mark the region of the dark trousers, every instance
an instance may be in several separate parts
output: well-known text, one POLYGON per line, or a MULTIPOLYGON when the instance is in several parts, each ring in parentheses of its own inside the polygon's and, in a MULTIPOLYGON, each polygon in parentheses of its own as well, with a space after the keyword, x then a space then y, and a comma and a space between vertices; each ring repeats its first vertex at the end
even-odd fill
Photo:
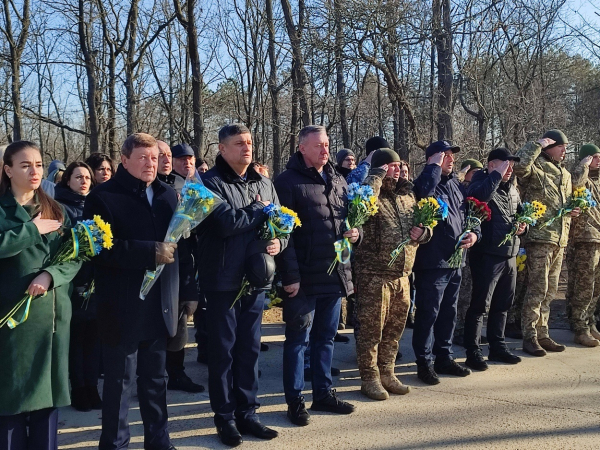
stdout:
POLYGON ((137 390, 141 415, 144 427, 144 448, 151 450, 163 450, 169 447, 170 441, 167 429, 167 403, 166 399, 167 381, 165 366, 167 339, 163 338, 132 343, 125 343, 114 346, 103 344, 104 372, 102 419, 102 430, 99 446, 100 450, 127 448, 130 440, 128 417, 131 391, 137 379, 137 390))
POLYGON ((341 302, 341 296, 333 294, 310 297, 302 297, 295 301, 290 302, 288 297, 284 302, 284 316, 286 316, 286 325, 283 358, 283 380, 286 402, 289 404, 300 395, 305 386, 304 380, 305 352, 310 342, 310 365, 312 377, 313 400, 319 400, 328 395, 332 385, 331 368, 334 346, 334 338, 338 328, 341 302), (309 304, 313 310, 297 316, 307 316, 305 319, 298 317, 289 309, 298 303, 304 303, 297 305, 303 309, 309 304))
POLYGON ((69 371, 71 386, 73 389, 88 386, 97 386, 100 371, 101 349, 101 345, 99 337, 97 321, 94 319, 84 319, 73 317, 71 324, 71 332, 69 360, 69 371))
POLYGON ((209 393, 211 407, 215 415, 214 420, 217 426, 235 418, 243 420, 253 419, 259 404, 257 396, 258 388, 258 361, 260 350, 261 324, 265 293, 256 291, 239 299, 232 308, 230 308, 239 292, 236 291, 226 292, 206 292, 207 310, 209 393))
POLYGON ((427 365, 432 363, 434 354, 437 361, 453 359, 452 340, 456 319, 457 312, 456 308, 461 281, 461 269, 430 269, 415 272, 415 286, 416 290, 415 303, 416 310, 414 324, 412 344, 418 365, 427 365))
POLYGON ((48 408, 40 410, 8 416, 0 416, 0 450, 57 450, 58 408, 48 408))
POLYGON ((185 349, 182 349, 178 351, 167 351, 166 358, 166 370, 169 377, 175 379, 181 377, 185 372, 184 362, 185 358, 185 349))
POLYGON ((196 330, 195 337, 199 354, 205 354, 207 351, 207 345, 208 339, 206 317, 206 297, 204 293, 200 291, 199 296, 199 301, 198 306, 193 316, 194 326, 196 330))
POLYGON ((467 311, 465 319, 464 339, 465 349, 473 351, 480 348, 480 341, 483 324, 483 316, 489 307, 487 327, 487 339, 492 350, 506 348, 504 333, 508 312, 514 300, 517 274, 516 259, 472 252, 470 256, 470 262, 473 284, 471 303, 467 311))

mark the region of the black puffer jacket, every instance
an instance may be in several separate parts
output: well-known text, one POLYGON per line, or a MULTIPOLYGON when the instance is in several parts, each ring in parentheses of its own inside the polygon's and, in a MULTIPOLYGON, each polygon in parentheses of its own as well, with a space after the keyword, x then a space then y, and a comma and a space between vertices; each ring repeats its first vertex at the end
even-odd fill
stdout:
POLYGON ((71 222, 74 226, 77 221, 81 220, 85 203, 86 196, 78 194, 69 188, 61 185, 55 185, 55 200, 64 206, 71 222))
MULTIPOLYGON (((438 221, 438 225, 434 228, 432 239, 427 243, 419 246, 414 264, 413 271, 432 269, 450 268, 447 262, 454 252, 458 239, 464 230, 466 215, 466 197, 464 188, 458 179, 452 173, 448 176, 442 175, 442 168, 434 164, 428 164, 414 182, 414 190, 418 199, 431 195, 441 199, 448 204, 449 210, 447 219, 438 221)), ((480 238, 482 230, 478 226, 473 232, 480 238)), ((463 252, 463 260, 461 267, 465 265, 465 252, 463 252)))
POLYGON ((337 264, 337 270, 331 276, 327 274, 328 269, 335 257, 334 242, 343 238, 344 227, 343 223, 347 215, 347 184, 343 176, 336 172, 332 164, 328 163, 324 168, 327 182, 315 168, 308 168, 300 152, 296 152, 290 159, 286 166, 287 170, 277 177, 274 183, 282 205, 296 211, 303 225, 292 232, 292 242, 277 260, 278 264, 277 269, 281 276, 284 286, 299 282, 304 295, 334 294, 349 295, 354 292, 350 264, 337 264))
MULTIPOLYGON (((249 242, 258 239, 258 231, 267 218, 263 212, 264 204, 256 201, 256 196, 260 195, 261 200, 280 204, 271 180, 259 174, 250 166, 247 170, 245 180, 236 174, 219 154, 213 168, 201 176, 205 186, 224 200, 197 229, 198 241, 198 264, 200 287, 202 291, 239 291, 243 279, 246 248, 249 242)), ((280 239, 282 250, 286 248, 288 239, 280 239)))
POLYGON ((521 240, 516 236, 502 246, 498 246, 511 230, 515 215, 521 208, 521 201, 516 186, 511 182, 502 182, 502 175, 496 171, 489 172, 486 168, 475 173, 468 188, 468 195, 482 201, 487 202, 492 213, 490 221, 484 221, 481 226, 482 237, 470 251, 500 256, 513 257, 517 255, 521 240))

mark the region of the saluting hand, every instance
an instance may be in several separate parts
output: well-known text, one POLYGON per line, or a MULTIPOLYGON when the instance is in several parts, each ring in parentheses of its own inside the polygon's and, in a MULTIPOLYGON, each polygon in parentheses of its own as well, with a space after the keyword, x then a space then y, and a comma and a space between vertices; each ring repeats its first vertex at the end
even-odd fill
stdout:
POLYGON ((537 141, 537 143, 539 143, 541 145, 542 149, 543 149, 555 143, 555 141, 549 138, 542 138, 537 141))
POLYGON ((494 169, 494 171, 499 172, 502 177, 504 177, 510 166, 510 161, 506 160, 508 161, 504 161, 494 169))
POLYGON ((441 166, 444 160, 445 156, 446 155, 442 152, 438 152, 431 156, 428 160, 428 164, 435 164, 439 166, 441 166))
POLYGON ((581 164, 589 167, 593 159, 593 156, 589 155, 590 156, 587 156, 581 160, 581 164))

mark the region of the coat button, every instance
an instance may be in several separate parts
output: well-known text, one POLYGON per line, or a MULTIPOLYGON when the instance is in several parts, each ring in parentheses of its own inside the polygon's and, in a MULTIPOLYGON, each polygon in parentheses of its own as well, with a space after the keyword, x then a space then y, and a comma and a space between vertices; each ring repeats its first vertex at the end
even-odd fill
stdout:
POLYGON ((169 312, 168 311, 170 310, 166 309, 164 311, 165 314, 169 312))

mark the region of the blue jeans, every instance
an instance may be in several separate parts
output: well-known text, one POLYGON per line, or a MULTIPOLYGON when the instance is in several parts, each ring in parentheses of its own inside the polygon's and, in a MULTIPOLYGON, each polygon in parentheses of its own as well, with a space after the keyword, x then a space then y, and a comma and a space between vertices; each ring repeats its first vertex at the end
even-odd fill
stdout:
POLYGON ((415 271, 415 281, 416 293, 415 302, 416 310, 414 324, 412 344, 418 365, 427 365, 433 363, 433 354, 438 362, 453 359, 452 340, 457 314, 457 304, 462 275, 461 269, 431 269, 415 271))
POLYGON ((304 378, 304 353, 310 341, 310 366, 312 370, 312 378, 313 400, 321 400, 327 396, 332 386, 331 368, 334 345, 334 338, 338 328, 342 296, 331 294, 319 296, 309 296, 284 300, 284 315, 286 319, 286 326, 283 356, 283 379, 286 402, 290 404, 293 400, 300 396, 305 387, 304 378), (311 305, 311 309, 304 314, 295 314, 296 307, 300 302, 305 309, 307 303, 311 305))

